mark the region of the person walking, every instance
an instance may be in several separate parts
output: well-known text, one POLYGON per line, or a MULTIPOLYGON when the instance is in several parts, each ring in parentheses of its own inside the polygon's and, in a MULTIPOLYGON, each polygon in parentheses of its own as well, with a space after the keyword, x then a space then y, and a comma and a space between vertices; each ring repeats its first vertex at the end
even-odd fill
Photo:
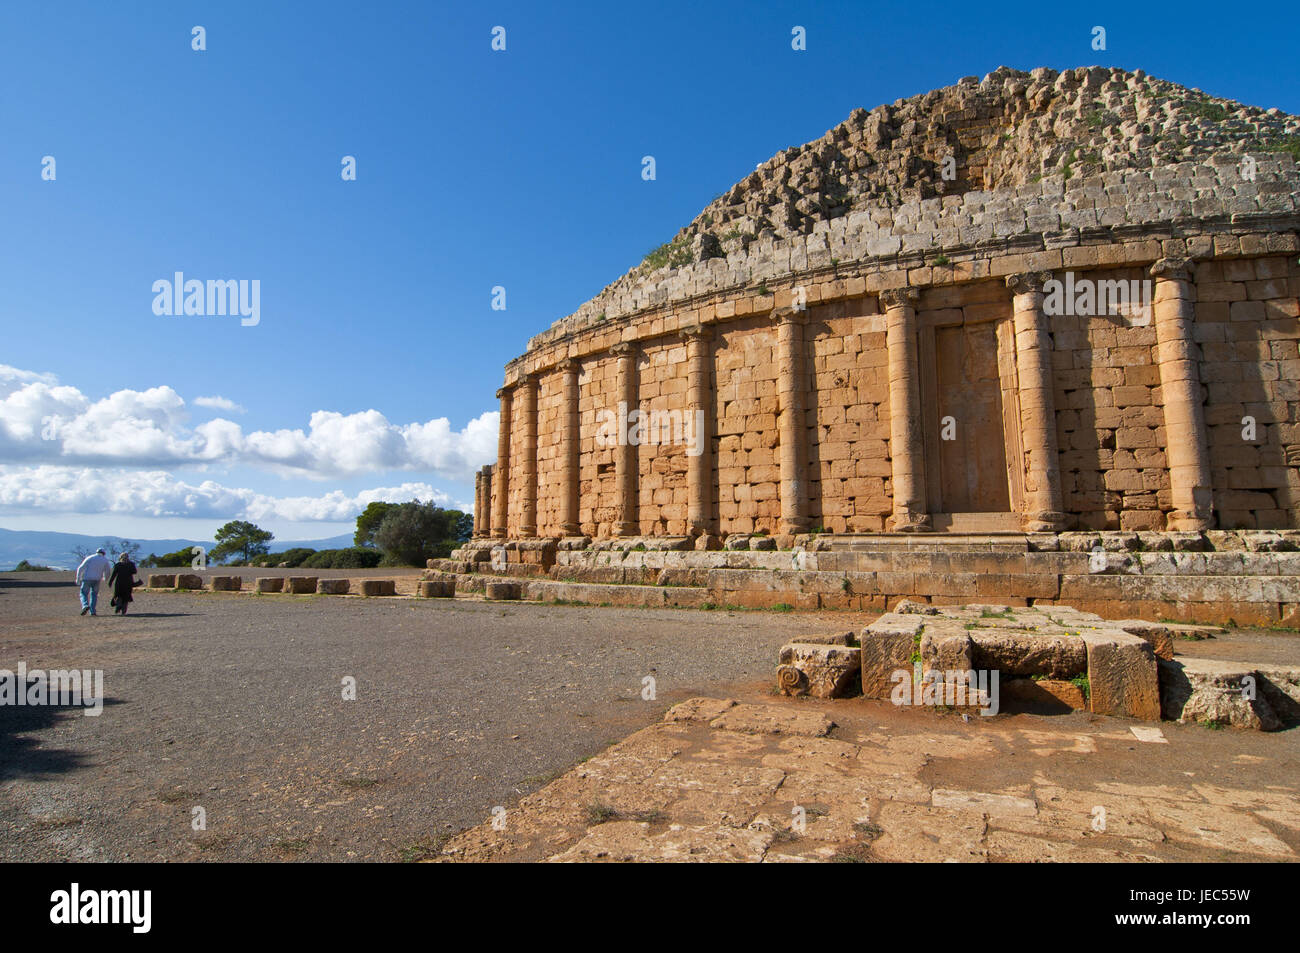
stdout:
POLYGON ((82 608, 81 615, 96 615, 98 593, 100 582, 113 570, 113 564, 107 558, 103 549, 99 549, 85 558, 76 571, 75 579, 80 589, 80 596, 82 608))
POLYGON ((127 611, 127 604, 132 601, 132 588, 140 583, 135 579, 136 567, 127 553, 121 553, 118 561, 113 567, 108 580, 113 592, 111 603, 116 614, 126 615, 127 611))

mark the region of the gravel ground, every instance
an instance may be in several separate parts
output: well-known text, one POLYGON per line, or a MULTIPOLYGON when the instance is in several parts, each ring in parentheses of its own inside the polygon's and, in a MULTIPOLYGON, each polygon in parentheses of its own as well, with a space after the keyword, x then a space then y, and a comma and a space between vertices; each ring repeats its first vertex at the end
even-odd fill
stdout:
POLYGON ((80 710, 0 706, 0 860, 397 860, 423 857, 447 835, 483 821, 586 757, 661 717, 671 704, 691 696, 767 684, 779 645, 796 632, 847 630, 867 620, 846 614, 808 615, 570 607, 455 600, 364 599, 208 593, 143 593, 125 618, 112 615, 104 596, 100 617, 81 617, 70 573, 0 574, 0 667, 103 669, 106 703, 101 717, 85 717, 80 710), (657 700, 641 699, 646 675, 656 679, 657 700), (344 678, 356 678, 356 701, 342 700, 344 678), (193 830, 196 807, 206 814, 206 830, 193 830))

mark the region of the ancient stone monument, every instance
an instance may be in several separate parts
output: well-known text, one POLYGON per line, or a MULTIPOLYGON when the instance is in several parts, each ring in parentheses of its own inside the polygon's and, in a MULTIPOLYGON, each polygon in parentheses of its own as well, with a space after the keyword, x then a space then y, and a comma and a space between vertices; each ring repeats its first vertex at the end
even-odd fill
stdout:
MULTIPOLYGON (((1141 73, 1097 67, 1027 73, 1006 69, 851 116, 814 142, 780 152, 713 202, 661 250, 539 336, 504 370, 498 460, 477 475, 474 542, 457 555, 472 563, 595 566, 602 550, 862 549, 942 535, 956 554, 977 534, 1016 554, 1080 549, 1054 540, 1059 533, 1093 532, 1084 549, 1256 550, 1252 532, 1281 531, 1264 549, 1294 550, 1300 519, 1300 171, 1300 118, 1209 97, 1141 73), (1096 537, 1128 533, 1122 546, 1096 537)), ((1119 592, 1064 592, 1060 565, 1051 584, 1007 596, 1098 605, 1119 592)), ((1263 620, 1295 612, 1296 594, 1241 590, 1263 620)), ((917 580, 857 594, 965 597, 990 593, 929 591, 917 580)), ((1135 593, 1154 606, 1186 602, 1177 583, 1135 593)), ((952 561, 934 572, 968 571, 952 561)))

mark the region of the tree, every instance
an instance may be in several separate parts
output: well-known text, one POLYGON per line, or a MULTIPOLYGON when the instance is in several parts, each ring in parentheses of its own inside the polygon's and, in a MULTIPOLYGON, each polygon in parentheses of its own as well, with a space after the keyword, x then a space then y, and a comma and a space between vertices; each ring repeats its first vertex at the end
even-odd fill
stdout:
POLYGON ((274 538, 272 533, 261 529, 251 522, 245 521, 230 521, 218 530, 215 535, 217 545, 207 554, 209 559, 215 562, 221 562, 233 555, 239 555, 245 563, 257 556, 266 554, 269 550, 269 542, 274 538))
POLYGON ((443 510, 431 502, 413 501, 392 506, 384 517, 374 535, 375 545, 385 553, 386 562, 410 565, 419 565, 429 558, 445 557, 461 539, 459 535, 462 528, 459 524, 464 515, 458 511, 443 510))
POLYGON ((374 537, 385 516, 400 504, 375 501, 369 504, 361 515, 357 517, 354 539, 354 545, 358 547, 375 547, 374 537))

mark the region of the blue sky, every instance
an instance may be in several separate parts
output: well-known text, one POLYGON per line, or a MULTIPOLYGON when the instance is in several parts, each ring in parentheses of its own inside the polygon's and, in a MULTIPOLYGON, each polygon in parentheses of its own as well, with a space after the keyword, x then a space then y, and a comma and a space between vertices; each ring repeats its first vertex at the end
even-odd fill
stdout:
POLYGON ((889 6, 861 4, 547 4, 7 3, 0 13, 0 308, 5 331, 0 396, 0 527, 146 536, 206 535, 227 518, 252 516, 282 537, 328 536, 351 527, 350 506, 422 492, 450 505, 472 501, 472 470, 495 457, 495 394, 504 366, 534 334, 600 291, 776 150, 815 138, 850 113, 1006 66, 1120 65, 1256 105, 1300 112, 1294 49, 1300 17, 1291 6, 1087 4, 889 6), (260 323, 244 328, 237 317, 155 316, 152 283, 179 270, 191 278, 260 280, 260 323), (656 156, 657 180, 642 181, 640 158, 656 156), (357 181, 340 179, 342 156, 356 157, 357 181), (791 50, 791 28, 806 27, 807 51, 791 50), (1093 26, 1107 28, 1107 51, 1091 49, 1093 26), (506 51, 490 49, 492 27, 506 27, 506 51), (492 287, 506 288, 507 310, 490 309, 492 287), (34 420, 56 420, 52 439, 39 439, 34 420), (191 50, 193 26, 206 28, 206 51, 191 50), (43 156, 55 157, 56 180, 41 179, 43 156))

